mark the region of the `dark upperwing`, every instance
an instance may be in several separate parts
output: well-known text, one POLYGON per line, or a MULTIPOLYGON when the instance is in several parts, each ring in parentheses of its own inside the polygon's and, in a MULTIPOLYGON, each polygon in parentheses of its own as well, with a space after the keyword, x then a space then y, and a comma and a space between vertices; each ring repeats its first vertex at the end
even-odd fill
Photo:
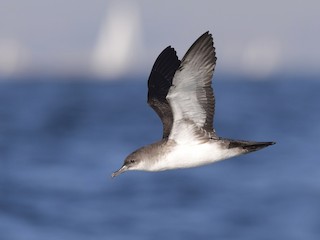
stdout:
POLYGON ((171 108, 166 98, 169 89, 172 84, 172 80, 176 71, 180 65, 180 61, 177 56, 175 50, 170 46, 162 51, 156 60, 151 71, 148 81, 148 104, 153 108, 160 118, 162 122, 163 126, 163 139, 165 139, 169 136, 172 126, 173 120, 173 116, 171 108))

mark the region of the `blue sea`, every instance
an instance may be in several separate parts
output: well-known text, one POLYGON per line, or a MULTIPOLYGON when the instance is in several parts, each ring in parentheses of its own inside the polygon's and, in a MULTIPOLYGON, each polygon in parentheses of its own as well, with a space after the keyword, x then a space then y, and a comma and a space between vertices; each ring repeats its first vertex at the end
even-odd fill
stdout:
POLYGON ((162 135, 161 122, 146 102, 147 82, 128 79, 113 81, 47 79, 0 81, 0 240, 121 240, 206 239, 249 240, 320 240, 320 81, 315 78, 294 79, 275 77, 265 81, 235 80, 219 77, 214 79, 214 88, 216 99, 216 111, 214 125, 220 137, 261 141, 277 141, 275 145, 259 151, 203 167, 154 173, 130 171, 112 180, 111 173, 119 168, 127 155, 138 147, 159 140, 162 135))

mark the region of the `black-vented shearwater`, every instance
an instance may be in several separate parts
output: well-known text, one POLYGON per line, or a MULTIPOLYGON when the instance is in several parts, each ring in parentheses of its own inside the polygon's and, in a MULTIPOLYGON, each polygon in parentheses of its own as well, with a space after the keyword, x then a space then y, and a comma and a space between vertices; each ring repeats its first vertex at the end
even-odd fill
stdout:
POLYGON ((270 145, 274 144, 274 142, 260 142, 228 139, 217 136, 213 127, 213 121, 215 102, 212 86, 211 87, 213 73, 217 60, 212 36, 208 31, 196 40, 186 53, 180 62, 174 49, 170 46, 163 50, 154 63, 151 73, 148 80, 148 103, 155 111, 161 119, 163 126, 163 133, 162 140, 152 144, 142 147, 130 154, 125 160, 121 168, 112 174, 112 178, 128 170, 160 171, 172 169, 195 167, 216 162, 224 159, 259 150, 270 145))

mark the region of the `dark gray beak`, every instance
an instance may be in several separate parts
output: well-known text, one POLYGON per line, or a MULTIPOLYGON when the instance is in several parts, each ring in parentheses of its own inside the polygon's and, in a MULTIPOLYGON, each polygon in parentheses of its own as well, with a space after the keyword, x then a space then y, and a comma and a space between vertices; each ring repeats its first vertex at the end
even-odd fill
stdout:
POLYGON ((113 173, 112 173, 111 177, 112 175, 112 179, 113 178, 128 170, 128 167, 125 165, 124 164, 121 168, 113 173))

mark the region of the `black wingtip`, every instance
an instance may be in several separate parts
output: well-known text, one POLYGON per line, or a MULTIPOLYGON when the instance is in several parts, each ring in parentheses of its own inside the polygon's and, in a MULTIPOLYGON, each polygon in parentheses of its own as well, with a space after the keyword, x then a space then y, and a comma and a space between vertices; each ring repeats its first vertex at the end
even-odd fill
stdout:
POLYGON ((184 62, 188 57, 193 59, 194 55, 201 54, 201 53, 206 56, 207 59, 208 57, 208 61, 213 61, 214 64, 214 66, 217 60, 214 44, 213 38, 212 34, 208 31, 207 31, 201 35, 191 46, 186 53, 182 59, 181 62, 184 62))
POLYGON ((211 36, 213 35, 208 31, 206 31, 206 32, 202 34, 202 36, 206 35, 211 36))
POLYGON ((213 37, 211 33, 208 31, 207 31, 201 35, 196 41, 200 41, 200 39, 204 39, 207 38, 211 40, 212 41, 213 41, 213 37))

